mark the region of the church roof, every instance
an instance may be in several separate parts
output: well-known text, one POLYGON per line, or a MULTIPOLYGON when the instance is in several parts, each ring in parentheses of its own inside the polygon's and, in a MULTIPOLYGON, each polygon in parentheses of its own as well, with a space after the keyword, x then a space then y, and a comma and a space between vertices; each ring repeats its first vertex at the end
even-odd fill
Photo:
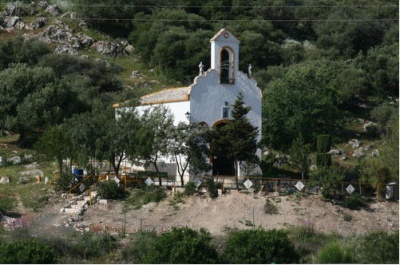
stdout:
POLYGON ((177 88, 173 88, 167 89, 153 93, 145 95, 146 96, 141 97, 140 103, 141 105, 158 104, 175 102, 188 101, 190 98, 191 87, 181 87, 177 88))
POLYGON ((223 40, 229 38, 230 41, 240 42, 237 38, 232 35, 232 33, 224 28, 221 29, 221 30, 210 39, 210 43, 211 42, 219 40, 223 40), (225 37, 222 37, 223 36, 225 37))

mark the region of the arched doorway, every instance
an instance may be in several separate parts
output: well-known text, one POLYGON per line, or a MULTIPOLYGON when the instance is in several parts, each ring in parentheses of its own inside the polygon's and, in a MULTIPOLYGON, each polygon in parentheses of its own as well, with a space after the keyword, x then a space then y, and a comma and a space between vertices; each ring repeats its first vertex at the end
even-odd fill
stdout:
MULTIPOLYGON (((227 154, 227 148, 222 147, 220 150, 216 150, 212 147, 212 173, 213 175, 217 175, 234 176, 235 174, 234 164, 234 160, 228 157, 227 154)), ((212 126, 217 130, 222 128, 227 125, 229 121, 221 121, 212 126)))

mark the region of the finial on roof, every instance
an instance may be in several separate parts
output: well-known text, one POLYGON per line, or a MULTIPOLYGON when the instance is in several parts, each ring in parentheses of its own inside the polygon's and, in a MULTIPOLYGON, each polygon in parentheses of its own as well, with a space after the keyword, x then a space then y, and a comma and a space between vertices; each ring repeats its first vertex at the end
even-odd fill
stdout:
POLYGON ((248 77, 251 78, 252 78, 252 66, 253 65, 249 64, 248 69, 248 77))
POLYGON ((199 67, 199 75, 203 75, 204 71, 204 64, 203 66, 202 62, 200 62, 199 67))

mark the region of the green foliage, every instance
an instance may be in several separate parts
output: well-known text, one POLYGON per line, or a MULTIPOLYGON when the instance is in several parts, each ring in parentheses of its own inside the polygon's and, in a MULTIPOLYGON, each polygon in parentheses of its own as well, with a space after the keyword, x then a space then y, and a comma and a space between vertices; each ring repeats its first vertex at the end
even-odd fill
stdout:
POLYGON ((326 245, 318 252, 317 257, 317 263, 325 264, 329 264, 336 263, 334 264, 349 263, 353 263, 353 258, 350 252, 342 247, 337 241, 332 241, 326 245))
POLYGON ((197 192, 196 184, 193 182, 189 182, 185 184, 185 188, 183 193, 187 196, 190 196, 196 194, 197 192))
POLYGON ((11 264, 51 264, 57 263, 58 259, 57 253, 47 244, 37 239, 24 239, 24 240, 5 242, 0 243, 0 263, 11 264))
POLYGON ((344 176, 340 168, 334 167, 321 167, 311 173, 311 177, 312 185, 318 186, 323 189, 322 190, 322 196, 325 198, 334 198, 336 195, 344 178, 344 176))
POLYGON ((350 209, 355 210, 359 209, 366 206, 366 201, 361 195, 357 193, 352 193, 344 202, 344 206, 350 209))
POLYGON ((287 150, 296 138, 303 137, 304 143, 313 145, 317 135, 329 133, 334 135, 338 132, 343 120, 343 112, 340 107, 341 102, 339 94, 341 87, 336 84, 336 79, 340 72, 343 71, 342 63, 333 63, 326 60, 318 60, 298 64, 286 68, 282 68, 283 74, 280 78, 272 80, 263 95, 264 100, 263 105, 263 137, 266 144, 271 147, 283 151, 287 150))
POLYGON ((98 257, 105 254, 109 253, 117 248, 118 246, 116 239, 112 236, 108 234, 97 235, 92 232, 87 232, 78 235, 77 241, 71 240, 69 245, 70 249, 75 256, 83 259, 98 257))
POLYGON ((278 210, 277 206, 272 203, 269 199, 267 199, 265 204, 264 207, 264 212, 267 214, 278 214, 278 210))
POLYGON ((214 178, 212 177, 208 178, 207 177, 206 182, 207 190, 210 197, 211 198, 213 199, 218 197, 218 192, 217 187, 214 181, 214 178))
POLYGON ((288 263, 297 263, 299 257, 294 248, 294 247, 288 238, 288 232, 283 230, 274 230, 252 229, 250 230, 244 230, 230 233, 228 237, 222 256, 223 263, 234 264, 255 264, 288 263))
POLYGON ((351 248, 355 251, 353 251, 356 263, 381 264, 399 264, 399 230, 392 233, 388 233, 383 231, 375 232, 363 236, 356 239, 357 242, 352 243, 351 248))
POLYGON ((9 67, 13 64, 19 63, 28 65, 33 66, 38 63, 41 58, 45 55, 50 53, 49 49, 46 45, 41 42, 33 40, 25 41, 22 37, 18 37, 8 41, 0 43, 0 71, 1 71, 9 67))
POLYGON ((320 153, 324 153, 329 152, 330 148, 330 135, 324 134, 317 136, 317 152, 320 153))
POLYGON ((122 250, 122 254, 121 255, 124 263, 137 264, 143 263, 143 259, 147 252, 148 253, 154 251, 153 248, 158 237, 156 231, 142 231, 134 234, 132 242, 128 246, 122 250))
POLYGON ((115 181, 111 180, 107 180, 109 181, 99 182, 98 184, 97 191, 99 196, 104 199, 123 199, 126 197, 126 193, 123 186, 122 185, 118 185, 115 181))
POLYGON ((128 206, 133 206, 135 210, 136 209, 139 209, 143 205, 147 204, 151 202, 156 202, 156 203, 161 201, 167 197, 167 195, 163 189, 156 187, 147 187, 149 188, 141 189, 135 189, 130 192, 130 195, 126 202, 128 206))
POLYGON ((160 235, 151 246, 147 252, 143 253, 140 263, 155 263, 159 264, 168 263, 193 264, 207 264, 218 263, 218 254, 211 242, 211 236, 206 230, 202 229, 198 231, 187 228, 174 228, 172 230, 160 235))

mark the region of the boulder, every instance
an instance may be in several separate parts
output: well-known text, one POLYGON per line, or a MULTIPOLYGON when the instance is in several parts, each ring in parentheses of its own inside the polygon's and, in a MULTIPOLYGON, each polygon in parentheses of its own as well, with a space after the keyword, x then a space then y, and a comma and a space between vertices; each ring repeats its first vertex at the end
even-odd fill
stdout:
POLYGON ((57 16, 61 14, 61 11, 59 7, 54 5, 49 5, 45 10, 45 11, 54 16, 57 16))
POLYGON ((41 28, 45 26, 48 20, 44 17, 41 17, 39 18, 30 24, 30 29, 34 30, 37 29, 41 28))
POLYGON ((24 177, 20 177, 18 183, 19 184, 26 184, 31 182, 31 179, 27 177, 23 176, 24 177))
POLYGON ((17 28, 20 22, 22 22, 23 21, 19 18, 21 17, 15 16, 9 16, 4 18, 4 22, 3 22, 5 27, 8 28, 17 28))
POLYGON ((24 176, 34 177, 38 176, 43 177, 44 175, 43 171, 39 169, 32 169, 34 170, 21 171, 20 170, 19 175, 24 176))
POLYGON ((93 44, 92 47, 96 49, 98 53, 103 54, 101 55, 111 56, 115 57, 121 55, 126 55, 126 53, 123 47, 119 44, 114 42, 106 41, 98 41, 93 44))
POLYGON ((23 8, 13 3, 8 3, 5 8, 4 10, 8 16, 22 16, 26 15, 26 13, 23 8))
POLYGON ((133 70, 130 76, 132 78, 138 78, 140 75, 140 71, 136 70, 133 70))
POLYGON ((356 158, 360 158, 364 156, 365 155, 363 151, 361 151, 363 150, 359 148, 359 149, 354 150, 352 154, 353 157, 356 158))
POLYGON ((15 156, 7 160, 9 162, 15 165, 16 164, 20 164, 21 162, 21 157, 19 156, 15 156))
POLYGON ((33 163, 26 165, 25 164, 25 168, 29 169, 31 170, 40 168, 40 166, 37 162, 33 162, 33 163))
POLYGON ((41 1, 37 3, 37 8, 44 10, 49 6, 49 3, 46 1, 41 1))
POLYGON ((6 176, 1 176, 0 179, 0 184, 6 184, 10 183, 10 178, 6 176))

